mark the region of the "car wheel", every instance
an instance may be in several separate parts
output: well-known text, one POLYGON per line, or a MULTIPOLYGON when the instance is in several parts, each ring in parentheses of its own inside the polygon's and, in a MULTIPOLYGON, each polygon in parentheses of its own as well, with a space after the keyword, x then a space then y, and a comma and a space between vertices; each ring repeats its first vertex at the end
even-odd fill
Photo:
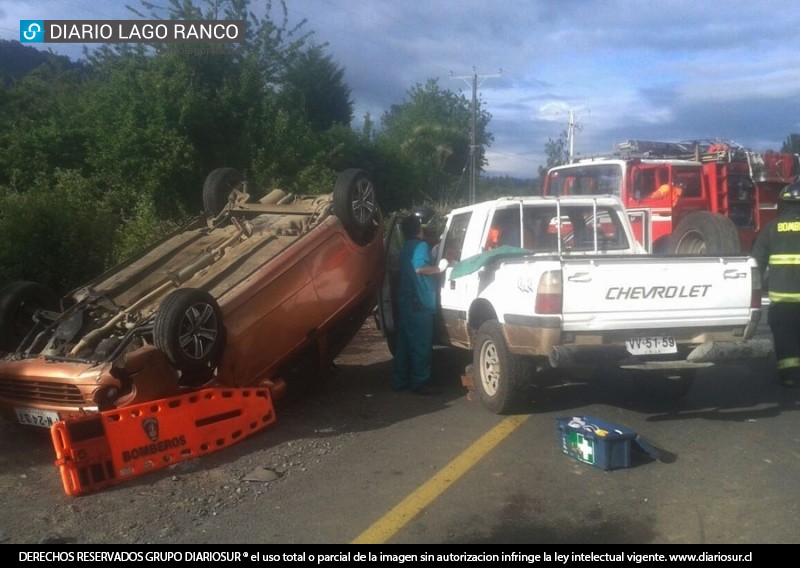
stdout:
POLYGON ((499 324, 496 320, 489 320, 481 325, 477 334, 473 356, 474 389, 484 407, 497 414, 503 414, 514 410, 523 402, 524 396, 530 389, 526 370, 528 366, 525 359, 509 352, 499 324))
POLYGON ((719 214, 706 211, 693 211, 685 216, 678 224, 669 239, 668 254, 679 254, 736 255, 741 254, 741 243, 738 231, 735 225, 729 218, 719 214))
POLYGON ((372 241, 377 233, 379 218, 379 209, 373 184, 363 169, 348 169, 339 174, 334 190, 333 201, 334 214, 339 218, 352 240, 358 244, 365 245, 372 241))
POLYGON ((164 353, 175 368, 190 373, 212 369, 217 366, 224 344, 224 329, 222 323, 222 313, 216 300, 208 293, 202 290, 193 288, 182 288, 174 291, 166 297, 157 311, 154 322, 154 344, 164 353))
POLYGON ((240 186, 242 181, 241 175, 235 168, 219 168, 212 171, 206 178, 203 188, 203 201, 204 209, 209 215, 214 216, 218 215, 228 202, 231 192, 239 186, 240 186))
POLYGON ((42 309, 54 311, 58 309, 59 300, 53 291, 41 284, 27 281, 17 281, 9 284, 0 291, 0 350, 7 351, 13 351, 34 327, 33 315, 38 310, 42 309))
POLYGON ((690 369, 677 372, 673 374, 666 374, 662 372, 648 372, 646 371, 634 372, 631 375, 635 388, 648 398, 656 402, 669 402, 676 401, 684 397, 689 391, 693 384, 695 376, 695 370, 690 369))

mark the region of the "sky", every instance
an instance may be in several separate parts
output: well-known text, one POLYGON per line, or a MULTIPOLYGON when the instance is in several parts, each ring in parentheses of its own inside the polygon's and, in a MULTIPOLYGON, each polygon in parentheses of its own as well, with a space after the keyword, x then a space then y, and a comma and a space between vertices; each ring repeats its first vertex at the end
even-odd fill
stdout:
MULTIPOLYGON (((533 178, 545 160, 545 145, 575 123, 573 146, 575 157, 610 153, 618 142, 630 139, 666 141, 725 139, 757 151, 778 150, 791 133, 800 133, 800 1, 624 0, 427 0, 422 2, 390 0, 287 0, 289 23, 307 22, 302 26, 344 72, 354 105, 353 128, 358 128, 368 113, 375 123, 392 105, 407 102, 410 88, 436 78, 441 88, 472 97, 472 81, 476 77, 481 108, 492 116, 487 129, 495 138, 486 151, 485 175, 533 178)), ((0 0, 0 39, 19 39, 19 20, 127 19, 135 17, 124 5, 140 6, 139 0, 0 0)), ((74 58, 82 57, 80 45, 36 44, 74 58)), ((266 0, 253 0, 252 7, 264 7, 266 0)), ((167 0, 151 0, 158 6, 167 0)))

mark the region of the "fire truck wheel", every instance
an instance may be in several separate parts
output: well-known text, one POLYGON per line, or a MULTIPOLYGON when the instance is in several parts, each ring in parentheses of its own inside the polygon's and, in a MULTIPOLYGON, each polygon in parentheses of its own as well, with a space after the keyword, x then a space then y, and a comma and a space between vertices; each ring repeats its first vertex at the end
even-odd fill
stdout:
POLYGON ((689 213, 681 220, 669 239, 668 254, 729 255, 736 255, 741 254, 741 243, 736 225, 728 218, 722 215, 706 211, 695 211, 689 213))
POLYGON ((220 213, 227 203, 231 193, 235 189, 240 185, 242 181, 240 173, 235 168, 219 168, 212 171, 205 180, 202 194, 204 209, 209 215, 214 216, 220 213))

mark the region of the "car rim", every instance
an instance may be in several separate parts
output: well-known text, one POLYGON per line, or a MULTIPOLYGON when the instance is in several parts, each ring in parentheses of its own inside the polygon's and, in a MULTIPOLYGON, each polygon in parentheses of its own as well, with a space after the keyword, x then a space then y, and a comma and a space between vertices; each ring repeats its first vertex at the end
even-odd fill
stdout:
POLYGON ((489 396, 493 396, 496 394, 500 371, 500 367, 498 355, 496 347, 493 342, 486 342, 483 346, 481 356, 481 380, 485 393, 489 396))
POLYGON ((360 179, 356 184, 354 194, 354 198, 351 205, 353 213, 359 224, 364 225, 370 221, 374 215, 375 207, 375 200, 374 191, 371 182, 366 179, 360 179))
POLYGON ((211 351, 217 340, 218 334, 217 318, 213 308, 209 304, 199 303, 191 306, 185 313, 180 327, 179 342, 182 350, 190 359, 200 360, 207 356, 211 351))

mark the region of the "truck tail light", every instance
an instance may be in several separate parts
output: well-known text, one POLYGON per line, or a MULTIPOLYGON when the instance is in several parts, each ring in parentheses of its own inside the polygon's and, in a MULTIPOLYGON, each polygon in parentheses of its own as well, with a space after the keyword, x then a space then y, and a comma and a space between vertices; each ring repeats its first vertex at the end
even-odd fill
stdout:
POLYGON ((562 310, 562 274, 560 270, 554 271, 546 271, 540 278, 537 290, 535 309, 537 314, 560 314, 562 310))
POLYGON ((762 305, 762 298, 761 277, 760 270, 756 267, 751 267, 751 279, 752 283, 751 294, 751 301, 750 308, 760 308, 762 305))

